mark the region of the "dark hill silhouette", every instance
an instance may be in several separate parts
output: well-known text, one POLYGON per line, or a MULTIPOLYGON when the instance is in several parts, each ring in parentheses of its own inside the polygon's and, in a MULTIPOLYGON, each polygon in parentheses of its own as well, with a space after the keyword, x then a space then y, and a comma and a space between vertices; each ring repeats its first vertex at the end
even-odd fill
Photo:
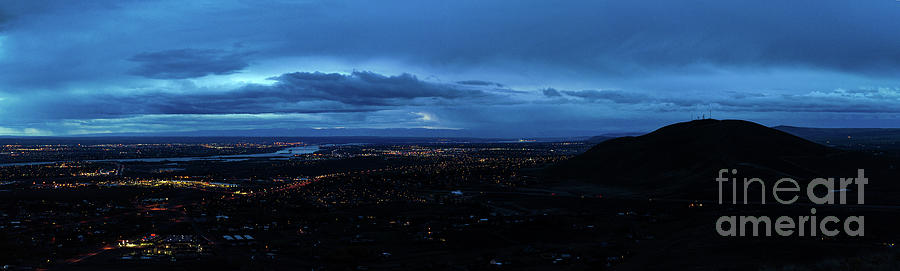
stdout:
POLYGON ((751 177, 761 177, 769 186, 781 177, 791 177, 803 184, 816 177, 852 177, 858 168, 866 168, 868 176, 897 176, 895 171, 884 171, 891 168, 892 162, 876 159, 866 154, 848 152, 830 148, 775 129, 751 122, 739 120, 720 120, 707 119, 673 124, 641 136, 610 139, 600 143, 582 154, 551 168, 550 172, 565 179, 580 179, 597 184, 623 187, 657 196, 673 196, 709 199, 717 197, 717 184, 714 180, 720 168, 738 169, 738 178, 751 177))

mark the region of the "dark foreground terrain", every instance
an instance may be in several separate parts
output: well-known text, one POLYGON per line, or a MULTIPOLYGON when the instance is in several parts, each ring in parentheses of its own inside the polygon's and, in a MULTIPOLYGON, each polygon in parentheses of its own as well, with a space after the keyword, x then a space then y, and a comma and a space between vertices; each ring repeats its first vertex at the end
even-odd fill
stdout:
MULTIPOLYGON (((612 139, 598 143, 573 142, 479 143, 445 142, 320 145, 318 151, 285 156, 186 160, 67 162, 2 167, 0 183, 0 269, 106 270, 642 270, 897 270, 900 266, 899 239, 900 208, 895 201, 896 156, 824 146, 776 130, 745 122, 706 120, 673 125, 644 136, 612 139), (813 177, 853 177, 857 167, 864 167, 870 179, 863 204, 857 204, 854 189, 846 204, 814 204, 804 197, 793 205, 762 204, 753 196, 748 204, 719 204, 716 177, 719 168, 738 168, 744 176, 761 177, 769 188, 778 177, 793 177, 804 185, 813 177), (844 220, 851 216, 865 216, 864 235, 810 236, 719 236, 715 226, 721 216, 809 216, 813 207, 819 220, 831 215, 844 220)), ((253 148, 276 147, 273 142, 255 142, 253 148)), ((116 154, 114 146, 96 149, 116 154)), ((234 152, 234 148, 210 150, 234 152)), ((293 141, 291 147, 307 144, 293 141)), ((749 196, 762 191, 750 189, 749 196)))

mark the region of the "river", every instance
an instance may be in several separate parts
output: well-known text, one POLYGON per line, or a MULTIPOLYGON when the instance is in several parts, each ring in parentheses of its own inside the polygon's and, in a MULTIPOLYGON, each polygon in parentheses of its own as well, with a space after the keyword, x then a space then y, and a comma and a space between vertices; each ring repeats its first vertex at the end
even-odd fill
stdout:
MULTIPOLYGON (((306 154, 313 153, 319 150, 319 145, 311 145, 307 146, 286 148, 272 153, 249 154, 229 155, 223 155, 196 157, 178 157, 156 158, 141 158, 119 159, 84 160, 78 162, 164 162, 168 161, 173 162, 178 162, 204 160, 221 161, 241 161, 253 158, 288 159, 296 154, 306 154)), ((51 161, 49 162, 25 162, 0 164, 0 167, 17 166, 54 164, 73 161, 51 161)))

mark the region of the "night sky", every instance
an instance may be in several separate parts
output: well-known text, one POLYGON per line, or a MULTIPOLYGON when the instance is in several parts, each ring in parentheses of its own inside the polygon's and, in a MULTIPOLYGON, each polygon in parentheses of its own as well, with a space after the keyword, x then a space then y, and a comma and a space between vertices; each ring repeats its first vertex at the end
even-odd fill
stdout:
POLYGON ((822 127, 900 127, 900 0, 846 1, 380 1, 26 1, 0 0, 0 135, 61 136, 91 134, 133 134, 228 130, 313 132, 377 135, 386 128, 417 128, 482 137, 580 136, 649 130, 711 111, 714 118, 745 119, 768 125, 788 125, 822 127))

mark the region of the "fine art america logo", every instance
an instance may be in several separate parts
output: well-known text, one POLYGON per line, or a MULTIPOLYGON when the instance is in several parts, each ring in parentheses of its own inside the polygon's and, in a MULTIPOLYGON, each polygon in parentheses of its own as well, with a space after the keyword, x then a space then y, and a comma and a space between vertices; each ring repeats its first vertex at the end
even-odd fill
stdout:
MULTIPOLYGON (((849 236, 864 236, 864 216, 849 216, 843 219, 831 215, 822 217, 817 216, 816 205, 824 205, 847 204, 847 193, 854 190, 856 194, 856 204, 864 204, 864 198, 865 186, 868 182, 863 169, 858 169, 856 177, 844 178, 816 178, 809 182, 805 189, 806 196, 812 204, 808 215, 802 215, 798 217, 780 216, 774 219, 768 216, 722 216, 717 219, 716 230, 722 236, 773 236, 773 232, 779 236, 816 236, 820 234, 824 236, 837 236, 842 231, 849 236), (829 192, 822 196, 817 195, 814 190, 824 188, 829 192)), ((782 178, 775 182, 771 188, 771 194, 766 190, 765 183, 759 178, 742 178, 743 194, 743 205, 748 204, 748 189, 757 184, 762 192, 759 204, 767 204, 766 195, 770 194, 778 204, 787 205, 795 204, 803 193, 797 181, 790 178, 782 178)), ((737 169, 721 169, 716 180, 718 184, 718 204, 728 204, 727 200, 723 199, 723 187, 731 186, 731 204, 736 205, 741 203, 737 200, 739 183, 738 178, 728 178, 729 174, 733 176, 737 175, 737 169)))

